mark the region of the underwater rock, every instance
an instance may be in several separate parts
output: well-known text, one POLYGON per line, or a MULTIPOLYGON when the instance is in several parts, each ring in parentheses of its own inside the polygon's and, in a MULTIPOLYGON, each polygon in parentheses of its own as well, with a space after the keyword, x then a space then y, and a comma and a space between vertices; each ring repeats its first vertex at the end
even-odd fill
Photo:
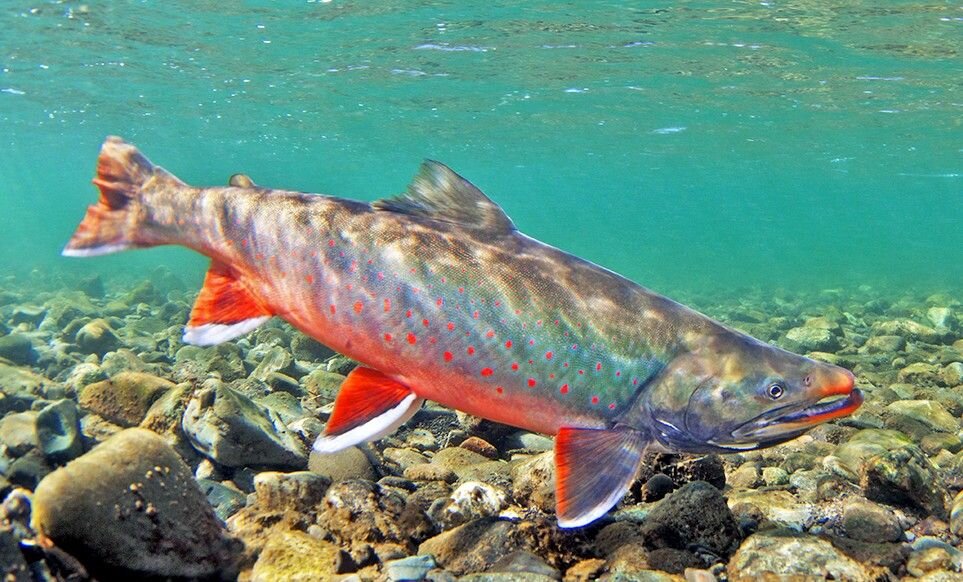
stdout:
POLYGON ((14 363, 24 365, 30 365, 35 361, 37 356, 33 344, 29 338, 22 334, 15 333, 0 337, 0 358, 4 358, 14 363))
POLYGON ((485 457, 472 451, 458 447, 448 447, 437 452, 431 460, 431 463, 443 467, 452 471, 460 478, 468 478, 466 475, 476 467, 481 464, 490 461, 485 457))
POLYGON ((266 471, 257 474, 254 478, 254 485, 256 496, 256 504, 259 509, 269 511, 292 511, 302 513, 310 513, 316 510, 323 500, 331 484, 331 479, 308 471, 299 471, 288 473, 266 471))
POLYGON ((362 449, 356 446, 352 446, 337 452, 328 454, 311 450, 308 461, 308 470, 328 478, 334 483, 352 479, 362 479, 375 482, 378 478, 377 473, 368 456, 362 449))
POLYGON ((250 375, 250 378, 266 382, 272 374, 277 372, 288 373, 292 370, 292 366, 294 361, 290 353, 284 348, 277 346, 271 346, 263 355, 250 375))
POLYGON ((22 324, 26 324, 32 326, 36 326, 42 322, 47 313, 46 308, 38 306, 26 305, 20 305, 15 307, 10 315, 9 320, 10 325, 16 326, 22 324))
POLYGON ((870 457, 863 467, 860 484, 867 498, 878 502, 920 510, 941 519, 948 518, 946 507, 945 489, 939 476, 939 471, 917 446, 910 445, 870 457))
POLYGON ((663 473, 657 473, 645 481, 640 490, 639 495, 640 500, 644 502, 651 502, 660 500, 675 489, 675 485, 671 478, 663 473))
POLYGON ((99 274, 95 274, 81 278, 76 284, 76 288, 92 298, 101 299, 105 296, 105 289, 103 281, 99 274))
POLYGON ((0 362, 0 411, 0 416, 10 412, 20 412, 30 409, 33 403, 37 398, 44 397, 49 390, 62 390, 62 386, 27 369, 16 367, 0 362))
POLYGON ((36 425, 38 412, 31 410, 22 412, 9 414, 0 420, 0 442, 6 447, 8 452, 15 457, 23 456, 40 445, 36 430, 36 425))
POLYGON ((796 579, 873 580, 861 565, 837 549, 828 541, 812 536, 791 532, 771 531, 751 535, 740 546, 726 566, 730 582, 754 582, 758 580, 796 579))
POLYGON ((106 320, 98 318, 87 323, 76 332, 75 341, 78 347, 82 352, 102 356, 108 352, 115 350, 124 344, 106 320))
POLYGON ((277 413, 286 424, 289 424, 306 417, 307 415, 298 398, 287 392, 283 391, 276 391, 253 399, 258 404, 277 413))
POLYGON ((339 555, 339 548, 333 544, 299 531, 281 530, 272 535, 265 545, 252 569, 250 578, 251 582, 274 582, 278 581, 307 582, 330 579, 340 572, 337 566, 339 555))
POLYGON ((285 425, 277 414, 260 406, 239 392, 218 383, 215 387, 204 388, 194 393, 186 407, 182 421, 183 430, 197 451, 224 466, 233 467, 253 466, 298 469, 306 466, 307 454, 302 443, 285 425))
POLYGON ((19 547, 18 541, 12 530, 4 527, 0 527, 0 577, 6 582, 33 582, 34 578, 31 574, 29 567, 19 547))
POLYGON ((6 479, 12 484, 31 491, 35 490, 41 480, 49 474, 53 469, 39 451, 33 450, 13 461, 6 470, 6 479))
POLYGON ((887 417, 884 424, 887 428, 897 430, 917 440, 932 432, 953 433, 959 430, 959 422, 938 402, 930 400, 900 400, 886 406, 887 417))
POLYGON ((899 521, 893 512, 873 503, 858 501, 847 503, 842 515, 841 524, 846 535, 853 539, 866 542, 896 542, 901 540, 903 536, 903 531, 899 521))
POLYGON ((707 482, 697 481, 687 484, 665 497, 650 513, 640 529, 640 533, 648 548, 672 548, 685 550, 694 545, 707 549, 717 556, 728 557, 738 546, 741 538, 738 525, 721 492, 707 482))
POLYGON ((428 464, 429 460, 426 456, 416 451, 406 448, 401 448, 387 447, 382 452, 386 467, 394 474, 403 474, 410 467, 418 465, 428 464))
POLYGON ((90 301, 90 298, 80 291, 62 291, 44 304, 45 311, 43 319, 39 324, 38 329, 52 333, 57 333, 68 327, 68 323, 83 317, 91 317, 98 313, 98 307, 90 301))
POLYGON ((824 463, 828 466, 836 462, 845 470, 853 481, 857 481, 864 466, 871 457, 901 448, 914 445, 913 441, 903 434, 897 431, 881 429, 863 429, 854 434, 848 441, 839 445, 831 456, 825 458, 824 463))
POLYGON ((206 348, 190 345, 186 345, 177 350, 175 355, 174 376, 178 381, 194 380, 201 381, 211 375, 217 376, 224 382, 229 382, 246 377, 247 373, 240 351, 236 344, 229 342, 206 348))
POLYGON ((479 518, 495 516, 508 505, 508 495, 500 489, 488 484, 475 481, 467 481, 456 488, 447 499, 439 499, 429 512, 432 518, 443 525, 446 529, 479 518))
POLYGON ((518 431, 509 435, 503 439, 503 443, 504 449, 508 451, 515 450, 522 450, 536 452, 551 451, 554 447, 554 443, 553 439, 539 434, 526 431, 518 431))
POLYGON ((439 447, 438 442, 434 435, 428 430, 420 428, 414 428, 407 436, 405 440, 406 445, 414 449, 422 452, 431 451, 436 451, 439 447))
MULTIPOLYGON (((729 496, 729 502, 735 514, 743 515, 750 514, 768 522, 766 525, 789 529, 793 531, 803 531, 812 519, 815 512, 815 507, 812 503, 804 502, 786 490, 747 490, 745 491, 730 491, 729 496)), ((817 478, 806 484, 808 489, 814 494, 820 480, 817 478)), ((791 482, 796 483, 801 481, 796 477, 803 472, 798 472, 792 476, 791 482)))
POLYGON ((528 532, 522 530, 518 524, 491 517, 473 521, 442 533, 423 542, 418 548, 418 554, 430 554, 445 569, 457 575, 486 571, 499 560, 518 550, 535 551, 535 545, 528 532))
POLYGON ((64 384, 69 389, 78 394, 88 385, 108 378, 107 374, 103 371, 99 365, 91 362, 81 362, 73 367, 67 375, 64 384))
POLYGON ((142 422, 151 406, 166 392, 175 386, 173 382, 153 375, 139 372, 121 372, 107 380, 87 385, 80 394, 79 402, 82 407, 95 413, 115 424, 125 427, 135 426, 142 422))
POLYGON ((430 570, 436 567, 437 564, 431 555, 417 555, 394 560, 391 560, 384 563, 384 572, 388 582, 419 581, 424 580, 430 570))
POLYGON ((489 459, 498 459, 498 450, 491 444, 482 438, 475 436, 470 436, 459 444, 460 447, 477 453, 489 459))
POLYGON ((895 335, 900 336, 908 340, 921 341, 927 343, 934 344, 939 343, 941 334, 929 327, 908 319, 896 319, 876 323, 872 327, 872 335, 895 335))
POLYGON ((936 573, 941 571, 949 573, 953 565, 953 559, 950 553, 947 549, 940 547, 931 547, 912 552, 906 562, 906 569, 909 574, 917 578, 922 578, 930 573, 936 573))
POLYGON ((46 406, 36 416, 36 434, 40 450, 47 459, 56 464, 62 464, 75 458, 83 453, 83 446, 80 427, 78 409, 74 402, 68 399, 61 399, 46 406))
POLYGON ((830 330, 818 327, 796 327, 787 331, 785 337, 787 346, 792 350, 804 353, 818 351, 834 351, 840 347, 839 340, 830 330))
POLYGON ((952 387, 956 386, 963 385, 963 362, 951 362, 942 369, 941 374, 944 385, 952 387))
POLYGON ((931 307, 926 311, 926 316, 936 329, 941 330, 951 329, 951 328, 955 327, 956 319, 954 312, 951 308, 945 307, 931 307))
POLYGON ((906 341, 902 336, 894 335, 877 335, 869 338, 867 340, 859 350, 860 353, 871 354, 896 354, 901 351, 906 347, 906 341))
POLYGON ((191 448, 181 424, 183 414, 194 390, 193 386, 188 383, 181 383, 174 386, 157 397, 147 410, 142 419, 139 426, 152 431, 161 436, 184 457, 185 447, 191 448))
POLYGON ((404 478, 413 481, 439 481, 447 483, 453 483, 458 480, 458 476, 449 468, 434 464, 428 463, 424 463, 410 466, 404 470, 403 474, 404 478))
POLYGON ((220 520, 225 521, 231 516, 246 505, 247 495, 233 487, 208 479, 197 479, 197 483, 220 520))
POLYGON ((98 577, 111 578, 126 576, 201 577, 230 572, 235 545, 225 534, 211 507, 195 483, 189 469, 161 438, 147 430, 134 428, 122 431, 95 449, 47 476, 37 488, 33 501, 33 526, 56 543, 58 547, 81 559, 98 577))
MULTIPOLYGON (((350 480, 331 485, 324 498, 317 522, 324 529, 331 533, 335 540, 356 550, 366 544, 398 544, 410 552, 423 540, 433 533, 434 527, 427 515, 419 508, 397 493, 386 490, 377 484, 362 480, 350 480)), ((421 551, 417 553, 432 553, 421 551)))
POLYGON ((328 404, 333 402, 345 378, 343 375, 327 371, 321 368, 318 368, 301 378, 301 383, 306 393, 315 399, 319 405, 328 404))
POLYGON ((929 386, 941 384, 941 370, 939 366, 932 364, 921 362, 915 362, 899 370, 897 374, 897 378, 899 382, 917 385, 929 386))
POLYGON ((556 502, 555 491, 555 473, 554 452, 547 451, 515 464, 512 470, 512 495, 516 502, 524 506, 535 507, 547 513, 554 511, 556 502))

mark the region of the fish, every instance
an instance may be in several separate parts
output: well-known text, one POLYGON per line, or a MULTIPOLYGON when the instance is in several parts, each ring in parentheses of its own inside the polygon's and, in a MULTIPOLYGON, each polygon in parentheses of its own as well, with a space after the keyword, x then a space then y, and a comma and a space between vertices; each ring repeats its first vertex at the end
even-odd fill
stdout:
POLYGON ((555 437, 556 519, 561 528, 583 527, 606 515, 625 495, 638 474, 646 452, 727 453, 769 447, 797 437, 815 425, 852 414, 864 401, 850 370, 782 350, 729 327, 600 266, 524 235, 498 204, 444 164, 427 159, 405 192, 369 203, 330 196, 264 188, 243 174, 232 176, 227 187, 192 187, 154 163, 119 137, 108 137, 101 147, 93 182, 100 192, 63 250, 64 256, 87 257, 162 245, 181 245, 207 256, 211 262, 182 336, 186 343, 207 347, 240 337, 276 317, 360 364, 344 380, 325 428, 313 446, 320 453, 331 453, 388 435, 413 416, 427 400, 490 420, 555 437))

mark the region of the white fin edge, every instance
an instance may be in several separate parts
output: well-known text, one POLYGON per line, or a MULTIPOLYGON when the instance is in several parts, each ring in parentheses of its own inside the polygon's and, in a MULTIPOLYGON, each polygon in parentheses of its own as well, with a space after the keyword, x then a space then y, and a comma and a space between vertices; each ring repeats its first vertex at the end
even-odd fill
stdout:
POLYGON ((111 254, 130 249, 132 245, 120 243, 122 244, 110 244, 87 248, 75 249, 64 248, 61 253, 62 256, 69 257, 91 257, 111 254))
POLYGON ((259 316, 233 324, 205 324, 193 327, 186 327, 183 336, 183 342, 198 346, 210 346, 219 344, 249 333, 270 319, 272 316, 259 316))
POLYGON ((614 490, 597 504, 588 512, 578 516, 577 518, 569 519, 558 517, 557 523, 560 528, 575 528, 584 526, 600 518, 608 513, 626 494, 635 480, 634 476, 621 485, 618 489, 614 490))
POLYGON ((314 451, 324 454, 334 453, 360 443, 376 440, 393 432, 413 416, 425 401, 412 393, 404 398, 396 405, 365 423, 336 436, 330 437, 323 434, 316 439, 313 445, 314 451))

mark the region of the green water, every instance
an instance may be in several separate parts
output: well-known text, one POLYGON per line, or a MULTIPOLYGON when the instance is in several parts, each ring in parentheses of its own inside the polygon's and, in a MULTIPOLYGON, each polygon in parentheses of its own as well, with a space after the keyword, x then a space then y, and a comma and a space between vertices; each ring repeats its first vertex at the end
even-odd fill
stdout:
POLYGON ((60 249, 97 193, 89 183, 99 145, 107 134, 117 134, 139 146, 153 161, 193 184, 223 184, 233 172, 247 172, 260 184, 371 200, 401 191, 423 158, 441 159, 502 204, 524 232, 621 272, 655 290, 875 286, 918 287, 959 293, 963 286, 963 9, 955 2, 802 1, 740 2, 355 2, 7 1, 0 4, 0 274, 34 272, 44 277, 77 272, 146 275, 155 264, 166 264, 189 280, 200 279, 205 262, 186 251, 159 249, 83 261, 58 257, 60 249))

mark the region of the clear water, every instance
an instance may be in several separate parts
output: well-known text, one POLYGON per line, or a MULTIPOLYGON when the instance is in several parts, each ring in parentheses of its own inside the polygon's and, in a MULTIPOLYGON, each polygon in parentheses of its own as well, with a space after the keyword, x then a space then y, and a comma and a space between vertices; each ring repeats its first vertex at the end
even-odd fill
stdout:
POLYGON ((199 282, 206 262, 184 250, 157 249, 86 261, 59 258, 59 252, 96 193, 89 183, 99 145, 106 134, 119 134, 181 178, 195 184, 222 185, 232 172, 247 172, 260 184, 371 200, 401 191, 424 157, 443 160, 503 205, 523 231, 661 290, 872 286, 919 287, 959 293, 963 288, 963 9, 956 3, 828 0, 749 2, 483 2, 143 1, 81 2, 39 1, 0 3, 0 272, 144 274, 159 263, 199 282))

